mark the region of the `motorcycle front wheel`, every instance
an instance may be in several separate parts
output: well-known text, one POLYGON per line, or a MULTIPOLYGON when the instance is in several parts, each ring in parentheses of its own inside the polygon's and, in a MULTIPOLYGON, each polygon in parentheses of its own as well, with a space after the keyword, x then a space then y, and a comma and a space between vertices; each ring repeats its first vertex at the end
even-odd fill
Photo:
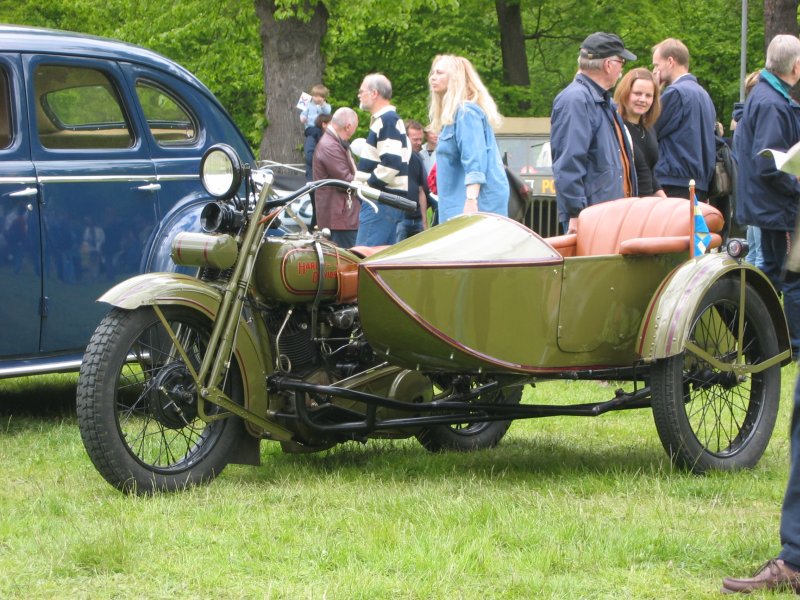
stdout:
MULTIPOLYGON (((242 420, 233 416, 207 422, 198 417, 197 389, 186 365, 174 342, 152 308, 144 307, 132 311, 113 308, 99 325, 89 343, 79 375, 77 394, 77 417, 82 440, 89 456, 98 471, 110 484, 126 493, 148 494, 158 491, 173 491, 208 481, 220 473, 227 464, 232 451, 244 432, 242 420)), ((211 322, 197 311, 177 306, 166 306, 161 310, 195 371, 199 368, 210 337, 211 322)), ((243 396, 241 378, 234 362, 225 381, 224 390, 234 401, 241 402, 243 396)), ((217 406, 206 404, 206 412, 213 415, 222 412, 217 406)))
MULTIPOLYGON (((478 422, 467 422, 454 425, 441 425, 425 428, 416 434, 416 438, 424 448, 431 452, 454 451, 471 451, 495 447, 505 435, 511 424, 510 420, 504 421, 478 422)), ((520 404, 522 393, 522 387, 504 389, 479 396, 478 403, 520 404)))

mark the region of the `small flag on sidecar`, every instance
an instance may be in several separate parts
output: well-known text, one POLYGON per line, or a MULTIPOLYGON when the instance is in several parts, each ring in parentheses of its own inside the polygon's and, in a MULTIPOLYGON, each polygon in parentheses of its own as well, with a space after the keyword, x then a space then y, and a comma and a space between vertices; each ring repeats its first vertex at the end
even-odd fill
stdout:
POLYGON ((694 218, 693 229, 694 233, 693 238, 693 257, 704 255, 707 250, 711 241, 711 236, 707 225, 698 202, 696 194, 693 194, 693 202, 694 218))

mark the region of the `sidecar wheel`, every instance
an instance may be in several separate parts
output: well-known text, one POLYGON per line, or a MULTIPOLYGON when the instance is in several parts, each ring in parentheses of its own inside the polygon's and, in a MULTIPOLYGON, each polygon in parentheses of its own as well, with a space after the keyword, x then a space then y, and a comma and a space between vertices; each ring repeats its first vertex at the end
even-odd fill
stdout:
MULTIPOLYGON (((126 493, 148 494, 157 491, 173 491, 210 480, 222 471, 241 435, 247 435, 239 418, 229 417, 207 423, 198 416, 197 391, 188 370, 159 319, 151 308, 145 307, 132 311, 113 308, 97 328, 88 346, 80 372, 77 393, 77 415, 81 436, 89 457, 103 477, 112 485, 126 493)), ((199 368, 210 335, 211 323, 205 316, 184 307, 163 307, 164 315, 182 344, 194 369, 199 368)), ((229 397, 240 402, 243 396, 238 368, 233 367, 228 374, 225 390, 229 397)), ((221 412, 220 408, 210 404, 206 406, 207 413, 221 412)))
MULTIPOLYGON (((420 431, 416 437, 423 447, 432 452, 451 451, 471 451, 495 447, 504 436, 511 424, 511 421, 495 421, 491 422, 465 423, 456 425, 444 425, 427 428, 420 431)), ((517 404, 521 401, 522 387, 505 389, 494 393, 492 399, 481 397, 480 402, 494 402, 502 404, 517 404)))
MULTIPOLYGON (((740 375, 718 369, 687 349, 682 354, 657 361, 652 368, 652 408, 657 431, 664 447, 677 465, 697 473, 713 470, 729 471, 752 467, 757 463, 767 446, 776 421, 780 391, 780 367, 776 365, 759 373, 740 375)), ((746 287, 746 306, 743 315, 740 304, 740 282, 735 279, 725 279, 717 282, 708 292, 697 311, 687 339, 726 364, 755 365, 779 352, 775 329, 766 306, 753 288, 746 287), (739 321, 743 316, 742 342, 738 341, 739 321), (741 347, 742 359, 736 357, 741 347)))

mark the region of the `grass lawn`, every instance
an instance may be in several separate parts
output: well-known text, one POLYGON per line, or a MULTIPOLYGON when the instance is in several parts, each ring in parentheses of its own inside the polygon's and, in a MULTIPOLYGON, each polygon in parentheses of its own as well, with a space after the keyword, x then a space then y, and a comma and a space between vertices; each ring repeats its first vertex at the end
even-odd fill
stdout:
MULTIPOLYGON (((755 470, 731 474, 692 475, 671 469, 648 410, 622 412, 595 418, 559 417, 515 423, 498 449, 467 454, 428 454, 415 440, 373 441, 364 446, 352 443, 325 453, 301 456, 283 455, 276 444, 262 443, 262 467, 229 467, 213 484, 178 494, 141 498, 124 496, 105 483, 91 465, 81 443, 73 411, 75 376, 0 381, 0 598, 246 598, 325 599, 658 598, 718 598, 723 575, 745 575, 777 553, 780 507, 788 470, 788 427, 796 366, 784 368, 781 414, 768 450, 755 470)), ((584 402, 611 398, 611 390, 591 382, 546 383, 526 392, 526 401, 551 403, 559 399, 584 402)))

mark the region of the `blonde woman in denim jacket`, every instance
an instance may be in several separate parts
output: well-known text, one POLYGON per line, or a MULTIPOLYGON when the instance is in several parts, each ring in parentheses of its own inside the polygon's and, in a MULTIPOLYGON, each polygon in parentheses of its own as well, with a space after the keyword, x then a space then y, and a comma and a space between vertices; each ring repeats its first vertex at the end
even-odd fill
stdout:
POLYGON ((440 223, 459 215, 477 212, 489 212, 507 216, 509 192, 509 186, 493 131, 502 121, 496 105, 471 63, 465 58, 452 55, 439 55, 434 58, 429 78, 430 90, 430 127, 440 135, 436 151, 436 165, 440 223))

